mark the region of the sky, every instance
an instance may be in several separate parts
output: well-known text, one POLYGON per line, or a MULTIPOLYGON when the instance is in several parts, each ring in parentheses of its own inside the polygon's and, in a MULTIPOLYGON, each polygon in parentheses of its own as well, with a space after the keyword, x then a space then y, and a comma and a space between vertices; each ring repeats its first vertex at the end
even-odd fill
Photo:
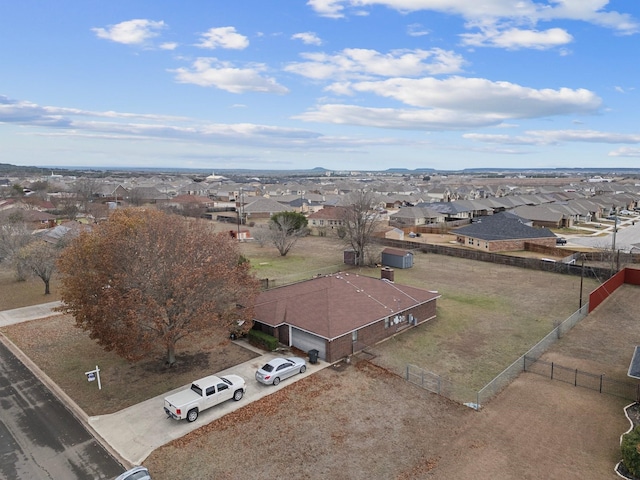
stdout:
POLYGON ((461 170, 467 168, 638 168, 640 164, 640 2, 634 0, 185 0, 5 0, 0 2, 0 163, 32 166, 226 169, 295 170, 319 167, 342 171, 432 168, 438 170, 461 170))

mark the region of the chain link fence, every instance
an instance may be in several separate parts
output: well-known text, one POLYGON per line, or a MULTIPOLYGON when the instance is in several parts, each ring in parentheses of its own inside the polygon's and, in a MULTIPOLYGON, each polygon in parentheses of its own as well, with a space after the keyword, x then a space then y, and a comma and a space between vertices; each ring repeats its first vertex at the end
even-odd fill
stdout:
POLYGON ((548 378, 599 392, 637 402, 640 397, 640 384, 631 382, 626 382, 609 378, 604 374, 595 374, 563 366, 554 362, 550 362, 528 357, 524 357, 524 371, 529 372, 548 377, 548 378))
POLYGON ((407 365, 405 376, 406 380, 428 390, 465 405, 478 410, 506 387, 521 373, 527 369, 527 361, 532 363, 539 359, 545 351, 588 314, 588 304, 587 303, 558 325, 533 347, 504 370, 480 390, 475 390, 462 385, 458 385, 442 376, 413 365, 407 365))

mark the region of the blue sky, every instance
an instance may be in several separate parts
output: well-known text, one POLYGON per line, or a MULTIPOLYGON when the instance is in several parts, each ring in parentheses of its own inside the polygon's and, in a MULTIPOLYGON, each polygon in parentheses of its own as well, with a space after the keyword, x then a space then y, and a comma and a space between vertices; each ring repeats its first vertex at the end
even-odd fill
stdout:
POLYGON ((395 167, 413 169, 613 167, 638 168, 640 156, 640 61, 640 2, 596 0, 209 0, 110 0, 24 0, 2 3, 0 23, 0 163, 47 166, 107 166, 221 169, 295 169, 321 167, 336 170, 382 170, 395 167))

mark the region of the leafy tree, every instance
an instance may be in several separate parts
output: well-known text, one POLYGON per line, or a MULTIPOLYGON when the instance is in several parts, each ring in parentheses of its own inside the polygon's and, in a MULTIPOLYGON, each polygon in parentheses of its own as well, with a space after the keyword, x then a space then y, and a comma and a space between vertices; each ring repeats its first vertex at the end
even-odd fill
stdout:
POLYGON ((308 221, 306 217, 300 213, 288 211, 274 214, 270 219, 269 225, 271 240, 274 245, 278 250, 281 256, 285 256, 295 244, 300 237, 307 235, 308 231, 307 229, 308 221))
POLYGON ((621 445, 621 451, 624 465, 636 478, 640 473, 640 426, 635 426, 633 430, 623 435, 621 445))
POLYGON ((11 188, 12 192, 11 196, 14 197, 23 197, 24 195, 24 189, 21 185, 17 184, 13 184, 11 188))
POLYGON ((37 197, 43 200, 47 198, 47 193, 49 190, 49 185, 47 181, 36 181, 31 184, 29 188, 32 190, 37 197))
POLYGON ((379 218, 379 214, 372 208, 375 203, 375 197, 373 193, 368 191, 355 191, 348 195, 346 202, 347 206, 342 211, 342 217, 344 229, 344 238, 347 244, 351 246, 356 253, 356 265, 365 265, 365 254, 371 242, 372 237, 378 224, 379 218))
POLYGON ((160 347, 166 350, 166 363, 175 364, 176 343, 184 339, 207 332, 216 335, 223 331, 226 337, 232 327, 241 323, 247 331, 251 326, 253 301, 259 290, 259 283, 251 273, 249 265, 240 254, 236 243, 226 234, 213 234, 201 223, 155 210, 129 208, 115 210, 106 222, 96 225, 91 232, 83 233, 71 242, 60 257, 62 311, 74 315, 77 326, 89 332, 90 336, 106 349, 132 361, 152 355, 160 347))
POLYGON ((56 270, 56 262, 61 250, 61 245, 53 244, 42 240, 38 240, 30 243, 24 247, 18 252, 17 259, 21 267, 29 271, 43 281, 45 286, 45 295, 50 294, 50 281, 53 274, 56 270))

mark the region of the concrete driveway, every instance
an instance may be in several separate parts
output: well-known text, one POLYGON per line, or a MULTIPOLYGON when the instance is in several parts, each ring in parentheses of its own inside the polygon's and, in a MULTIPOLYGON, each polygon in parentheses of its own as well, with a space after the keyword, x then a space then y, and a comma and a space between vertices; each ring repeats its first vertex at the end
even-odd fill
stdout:
MULTIPOLYGON (((256 370, 271 359, 283 355, 282 353, 267 353, 244 363, 220 372, 204 372, 198 378, 214 373, 218 375, 237 374, 244 378, 247 384, 247 390, 242 400, 238 402, 231 400, 201 412, 196 421, 191 423, 185 420, 177 421, 167 417, 164 411, 164 396, 190 387, 187 385, 112 414, 89 417, 89 424, 122 458, 134 465, 139 465, 154 450, 163 445, 242 407, 252 402, 275 392, 330 365, 320 360, 315 364, 307 363, 307 369, 303 374, 299 374, 284 380, 276 387, 259 384, 254 377, 256 370)), ((240 342, 245 348, 249 345, 245 342, 240 342)))

